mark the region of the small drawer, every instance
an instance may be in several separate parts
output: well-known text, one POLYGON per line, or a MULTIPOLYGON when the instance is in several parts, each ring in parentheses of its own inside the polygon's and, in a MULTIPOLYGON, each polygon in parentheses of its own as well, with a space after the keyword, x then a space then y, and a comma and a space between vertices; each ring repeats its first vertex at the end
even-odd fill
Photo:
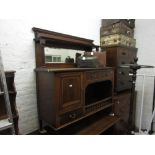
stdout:
POLYGON ((131 82, 128 81, 130 81, 129 78, 123 78, 119 77, 117 81, 117 91, 121 91, 131 89, 131 82))
POLYGON ((118 66, 126 64, 130 63, 129 62, 129 58, 128 51, 123 49, 119 49, 117 58, 118 66))
POLYGON ((83 113, 83 110, 81 109, 77 109, 79 110, 72 111, 64 114, 60 116, 60 125, 64 125, 65 124, 73 121, 81 117, 82 117, 83 113))
POLYGON ((118 59, 117 61, 118 61, 117 65, 118 63, 118 66, 125 65, 125 64, 129 64, 129 60, 126 58, 122 59, 118 59))
POLYGON ((131 82, 130 81, 131 79, 129 75, 129 69, 123 68, 121 68, 117 70, 117 90, 119 91, 126 90, 131 88, 131 82))
POLYGON ((119 48, 118 53, 118 57, 121 58, 128 58, 129 54, 129 50, 124 48, 119 48))
POLYGON ((85 76, 85 79, 91 81, 89 80, 93 81, 91 80, 95 81, 93 80, 98 80, 106 78, 110 76, 113 76, 113 71, 111 70, 107 70, 109 71, 94 71, 96 72, 92 71, 94 72, 90 71, 92 72, 87 72, 85 76))
POLYGON ((117 76, 123 78, 124 77, 125 78, 129 76, 129 70, 124 68, 121 68, 117 70, 117 76))

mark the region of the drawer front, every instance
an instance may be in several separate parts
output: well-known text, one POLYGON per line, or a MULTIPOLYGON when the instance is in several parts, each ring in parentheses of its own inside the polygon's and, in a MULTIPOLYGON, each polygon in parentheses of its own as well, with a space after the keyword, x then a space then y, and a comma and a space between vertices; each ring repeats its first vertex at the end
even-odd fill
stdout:
POLYGON ((118 23, 105 27, 101 27, 101 35, 102 37, 115 34, 122 34, 128 36, 132 38, 134 37, 134 30, 130 28, 123 23, 118 23))
POLYGON ((131 88, 131 83, 130 83, 126 80, 119 80, 117 81, 116 92, 118 92, 126 90, 130 90, 131 88))
POLYGON ((116 87, 117 91, 121 91, 131 89, 131 81, 130 83, 131 77, 129 75, 129 69, 127 69, 121 68, 117 70, 117 86, 116 87))
POLYGON ((118 48, 117 54, 117 58, 118 66, 120 65, 127 64, 133 64, 134 62, 134 60, 137 56, 137 48, 118 48))
POLYGON ((117 133, 122 135, 123 134, 127 134, 128 128, 128 123, 130 108, 130 92, 124 92, 126 93, 121 93, 121 95, 118 95, 116 101, 115 99, 115 104, 114 109, 115 115, 119 116, 120 117, 120 121, 116 124, 115 128, 116 128, 117 133))
POLYGON ((127 49, 123 48, 118 48, 117 57, 117 62, 118 66, 121 65, 128 64, 129 60, 129 53, 127 49))
POLYGON ((83 110, 81 109, 80 109, 66 113, 62 115, 60 115, 59 119, 60 117, 60 125, 65 125, 63 124, 69 123, 81 117, 82 117, 83 113, 83 110))
POLYGON ((88 82, 98 81, 110 78, 113 78, 113 73, 114 75, 113 70, 108 70, 106 71, 90 71, 85 73, 85 82, 87 82, 90 83, 88 82))
POLYGON ((130 105, 130 92, 126 92, 126 93, 121 94, 123 95, 117 96, 117 100, 116 101, 114 111, 115 109, 115 114, 119 116, 120 118, 121 116, 121 120, 122 119, 127 122, 128 122, 129 113, 130 105))

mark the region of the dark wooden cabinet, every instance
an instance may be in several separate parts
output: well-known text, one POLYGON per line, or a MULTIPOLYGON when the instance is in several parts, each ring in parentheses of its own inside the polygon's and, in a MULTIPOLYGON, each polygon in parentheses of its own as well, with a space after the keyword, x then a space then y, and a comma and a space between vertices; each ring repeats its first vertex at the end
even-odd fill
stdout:
POLYGON ((116 95, 114 101, 115 99, 115 106, 114 110, 116 115, 120 118, 120 120, 115 126, 116 135, 117 134, 121 134, 120 135, 124 134, 128 134, 128 130, 129 126, 128 125, 130 124, 128 124, 130 109, 130 98, 131 94, 130 91, 126 91, 122 93, 119 93, 116 95))
MULTIPOLYGON (((82 69, 78 68, 68 69, 49 69, 39 68, 35 70, 37 74, 38 97, 38 101, 39 115, 40 121, 45 122, 51 126, 56 130, 58 130, 67 126, 84 118, 104 109, 105 109, 114 105, 112 98, 113 98, 113 88, 114 74, 112 68, 92 69, 82 69)), ((112 112, 110 110, 109 114, 112 112)))
POLYGON ((115 46, 113 47, 107 47, 102 50, 104 50, 106 51, 107 57, 107 66, 116 68, 115 69, 115 91, 118 92, 125 90, 127 90, 131 89, 131 84, 130 79, 131 81, 129 74, 130 70, 127 68, 120 68, 119 66, 123 65, 124 64, 133 64, 134 62, 134 60, 137 56, 137 48, 126 47, 120 46, 115 46))
MULTIPOLYGON (((115 124, 119 121, 119 117, 112 115, 114 107, 113 97, 114 81, 114 73, 113 68, 109 67, 91 68, 78 68, 76 63, 70 63, 72 64, 64 63, 45 63, 45 53, 44 48, 47 47, 60 49, 62 48, 67 51, 69 49, 80 50, 84 53, 88 52, 92 52, 92 48, 99 48, 93 44, 93 40, 86 39, 59 33, 41 29, 33 28, 33 30, 35 33, 35 44, 36 48, 35 52, 36 56, 36 76, 38 112, 39 116, 40 127, 41 131, 46 125, 52 127, 53 131, 51 134, 91 134, 100 134, 115 124)), ((79 53, 74 54, 79 56, 79 53)))
POLYGON ((66 74, 58 74, 56 75, 58 78, 60 86, 59 94, 60 96, 60 104, 59 108, 61 111, 61 113, 64 112, 68 111, 66 110, 68 109, 81 107, 81 92, 82 88, 81 83, 82 82, 81 75, 80 73, 70 73, 66 74))
POLYGON ((129 122, 129 118, 131 105, 130 100, 131 92, 130 92, 132 84, 132 77, 128 74, 132 73, 132 69, 131 71, 129 67, 122 67, 123 65, 128 64, 134 64, 137 57, 137 53, 138 49, 134 47, 136 47, 136 39, 134 39, 134 35, 135 21, 134 19, 129 19, 131 20, 125 19, 122 20, 118 19, 102 19, 101 33, 101 40, 100 38, 101 46, 102 50, 106 52, 107 66, 109 67, 113 67, 114 69, 114 89, 115 95, 114 99, 115 105, 114 109, 115 115, 119 117, 120 119, 119 123, 116 124, 115 127, 116 134, 128 134, 129 127, 128 126, 129 122))
MULTIPOLYGON (((7 71, 6 73, 5 71, 7 85, 9 94, 9 96, 11 107, 12 112, 13 116, 13 120, 15 129, 15 133, 17 134, 19 133, 18 124, 18 113, 16 105, 16 94, 17 94, 14 81, 15 75, 15 71, 7 71)), ((2 92, 0 95, 0 119, 8 118, 7 117, 7 115, 5 105, 4 95, 2 92)), ((6 132, 5 134, 7 134, 6 132)))

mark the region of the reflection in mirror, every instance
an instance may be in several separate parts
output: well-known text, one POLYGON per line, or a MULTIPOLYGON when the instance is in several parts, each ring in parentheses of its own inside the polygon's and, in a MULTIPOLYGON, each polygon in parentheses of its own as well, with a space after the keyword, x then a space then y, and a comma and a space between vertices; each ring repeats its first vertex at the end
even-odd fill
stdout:
POLYGON ((44 50, 45 57, 45 61, 46 65, 48 63, 66 63, 67 60, 67 62, 70 61, 72 63, 74 63, 76 58, 76 53, 79 53, 83 55, 85 51, 78 50, 68 49, 55 48, 45 47, 44 50))

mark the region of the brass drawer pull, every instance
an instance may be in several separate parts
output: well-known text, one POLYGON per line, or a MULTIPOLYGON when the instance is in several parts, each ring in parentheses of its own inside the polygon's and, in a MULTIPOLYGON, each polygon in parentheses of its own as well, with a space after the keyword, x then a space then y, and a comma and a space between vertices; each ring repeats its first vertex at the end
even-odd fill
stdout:
POLYGON ((124 75, 126 74, 122 71, 118 72, 122 75, 124 75))
POLYGON ((70 83, 69 88, 72 88, 74 86, 71 84, 70 83))
POLYGON ((76 114, 74 113, 75 114, 71 114, 70 113, 69 118, 74 119, 76 118, 76 114))
POLYGON ((122 52, 122 55, 126 55, 126 53, 124 52, 122 52))

